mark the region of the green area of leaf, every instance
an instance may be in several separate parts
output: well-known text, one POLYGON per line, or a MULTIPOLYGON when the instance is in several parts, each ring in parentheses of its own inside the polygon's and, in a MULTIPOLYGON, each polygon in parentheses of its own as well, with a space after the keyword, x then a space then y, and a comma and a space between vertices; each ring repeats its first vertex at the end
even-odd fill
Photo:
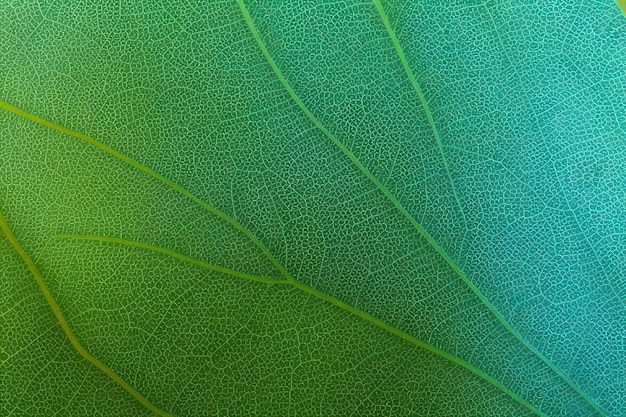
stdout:
POLYGON ((90 415, 214 416, 219 415, 620 416, 626 414, 626 357, 624 353, 626 272, 626 22, 613 2, 531 2, 279 2, 271 1, 165 2, 143 1, 116 3, 95 1, 83 3, 10 2, 0 8, 0 354, 0 414, 13 416, 90 415))

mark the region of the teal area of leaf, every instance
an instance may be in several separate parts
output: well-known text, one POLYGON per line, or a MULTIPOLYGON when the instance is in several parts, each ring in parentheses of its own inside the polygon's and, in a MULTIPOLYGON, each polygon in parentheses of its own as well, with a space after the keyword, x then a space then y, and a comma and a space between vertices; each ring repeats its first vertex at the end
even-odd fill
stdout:
POLYGON ((0 237, 0 416, 150 415, 150 410, 178 416, 255 415, 366 416, 622 416, 626 414, 626 52, 626 19, 613 1, 383 1, 287 2, 238 0, 197 2, 146 0, 120 3, 7 2, 0 7, 0 209, 4 232, 0 237))

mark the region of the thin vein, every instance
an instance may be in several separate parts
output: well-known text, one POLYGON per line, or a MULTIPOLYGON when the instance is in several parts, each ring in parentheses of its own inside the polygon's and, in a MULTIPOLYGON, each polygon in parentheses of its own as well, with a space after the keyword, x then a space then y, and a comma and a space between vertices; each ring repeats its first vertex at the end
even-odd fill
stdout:
POLYGON ((112 237, 89 235, 74 235, 62 234, 53 236, 56 238, 64 239, 105 242, 140 248, 170 256, 189 263, 194 264, 203 268, 241 278, 262 283, 271 284, 285 284, 290 283, 284 279, 254 275, 207 263, 176 252, 165 248, 129 240, 112 237))
MULTIPOLYGON (((462 367, 496 387, 515 400, 539 415, 544 416, 541 412, 525 400, 519 397, 499 382, 467 362, 455 356, 406 333, 387 323, 340 300, 299 282, 293 279, 289 280, 273 280, 269 284, 279 284, 290 285, 304 292, 336 306, 397 336, 413 345, 445 358, 462 367)), ((115 238, 97 236, 77 235, 56 235, 55 237, 61 238, 107 242, 137 247, 160 253, 206 268, 214 270, 214 266, 190 257, 182 255, 172 251, 158 247, 138 242, 115 238)))
POLYGON ((443 146, 442 141, 429 104, 409 64, 408 60, 383 7, 379 0, 372 0, 381 18, 407 76, 422 105, 424 111, 436 141, 453 194, 458 207, 465 224, 467 223, 465 217, 455 185, 450 172, 449 165, 443 146))
MULTIPOLYGON (((526 347, 534 353, 540 353, 527 343, 521 335, 513 328, 469 279, 461 269, 398 200, 363 164, 360 160, 315 117, 298 96, 285 77, 267 48, 256 27, 244 0, 236 0, 255 40, 272 69, 289 95, 301 110, 321 132, 329 138, 368 179, 383 193, 422 236, 439 254, 450 267, 478 297, 506 329, 510 332, 526 347)), ((476 369, 476 373, 490 382, 495 386, 508 393, 517 401, 528 407, 536 413, 543 415, 533 406, 487 375, 476 369)), ((361 311, 360 316, 373 323, 407 340, 412 337, 394 328, 380 320, 361 311)), ((330 301, 330 297, 320 292, 320 297, 337 305, 345 305, 345 309, 354 313, 354 308, 338 300, 330 301)), ((441 351, 442 356, 445 353, 447 358, 458 364, 464 361, 454 356, 450 355, 446 352, 441 351)), ((314 289, 307 287, 307 292, 313 293, 314 289)), ((416 339, 421 345, 416 346, 425 347, 424 343, 416 339)), ((294 286, 305 286, 295 281, 294 286)))
POLYGON ((126 382, 109 367, 87 351, 80 343, 77 339, 66 320, 60 308, 45 283, 42 276, 37 267, 25 251, 9 227, 2 213, 0 211, 0 228, 6 237, 29 268, 52 311, 59 323, 63 331, 72 345, 81 356, 99 369, 125 390, 145 407, 156 414, 162 417, 174 417, 174 415, 157 407, 126 382))
POLYGON ((103 151, 124 162, 145 173, 188 198, 212 214, 224 220, 252 241, 286 278, 290 276, 288 272, 282 264, 275 258, 264 244, 246 228, 233 218, 210 205, 206 203, 178 184, 137 161, 94 139, 84 134, 72 130, 34 115, 16 107, 4 101, 0 100, 0 107, 8 111, 47 127, 81 140, 103 151))
MULTIPOLYGON (((573 389, 576 393, 582 397, 584 401, 588 404, 601 416, 606 416, 599 405, 576 384, 559 368, 537 351, 539 358, 543 361, 573 389)), ((507 53, 499 33, 495 31, 498 42, 505 52, 505 55, 518 79, 520 79, 512 60, 507 53)), ((493 27, 497 27, 490 10, 488 7, 484 6, 485 10, 488 14, 493 27)), ((599 258, 593 249, 593 247, 587 238, 586 234, 582 234, 598 260, 599 258)), ((582 233, 583 230, 580 225, 574 211, 569 206, 571 213, 574 213, 574 218, 582 233)), ((534 110, 534 106, 529 106, 536 120, 539 120, 534 110)), ((539 131, 541 136, 543 137, 543 133, 541 129, 539 131)), ((524 94, 529 102, 531 100, 524 94)), ((528 344, 533 349, 532 345, 528 344)), ((558 181, 560 186, 562 184, 558 181)))
MULTIPOLYGON (((445 166, 458 203, 459 202, 454 189, 454 184, 451 179, 441 141, 428 103, 414 75, 406 57, 403 49, 391 25, 388 17, 380 0, 372 0, 378 12, 408 77, 422 104, 440 149, 441 154, 444 159, 445 166)), ((514 331, 515 337, 526 347, 534 353, 562 379, 593 408, 603 416, 602 412, 597 404, 562 371, 529 343, 521 335, 514 331)), ((498 319, 504 324, 506 321, 494 307, 493 311, 497 314, 498 319)), ((626 0, 617 0, 617 1, 626 5, 626 0)))
POLYGON ((466 369, 495 387, 520 404, 541 417, 548 417, 542 412, 526 400, 520 397, 494 378, 483 372, 469 363, 443 350, 424 342, 417 338, 408 334, 369 314, 349 305, 344 302, 308 286, 297 281, 290 283, 295 287, 305 292, 332 304, 361 318, 373 324, 382 329, 387 331, 416 346, 446 359, 466 369))

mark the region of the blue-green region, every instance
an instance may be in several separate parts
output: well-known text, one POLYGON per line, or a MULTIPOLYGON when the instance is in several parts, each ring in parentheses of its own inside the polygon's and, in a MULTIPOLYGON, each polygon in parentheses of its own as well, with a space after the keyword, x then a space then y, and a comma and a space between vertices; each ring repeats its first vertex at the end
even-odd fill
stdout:
POLYGON ((468 1, 344 0, 311 2, 263 0, 88 2, 51 2, 20 0, 0 5, 0 416, 596 416, 626 416, 626 7, 623 1, 468 1))

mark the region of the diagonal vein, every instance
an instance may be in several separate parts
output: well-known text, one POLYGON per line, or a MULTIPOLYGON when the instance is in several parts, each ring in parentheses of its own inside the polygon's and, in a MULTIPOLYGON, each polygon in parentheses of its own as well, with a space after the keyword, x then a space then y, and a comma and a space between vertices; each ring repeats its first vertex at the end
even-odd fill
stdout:
POLYGON ((409 64, 405 54, 398 40, 382 5, 379 0, 372 0, 381 18, 407 76, 422 105, 424 111, 436 141, 440 155, 444 164, 444 166, 456 203, 465 222, 465 217, 455 185, 451 175, 447 158, 445 154, 440 134, 437 127, 429 104, 409 64))
MULTIPOLYGON (((468 362, 402 331, 371 315, 347 304, 340 300, 301 283, 295 279, 283 265, 267 249, 263 252, 277 267, 287 280, 279 282, 291 285, 302 291, 336 306, 397 336, 411 344, 444 358, 462 367, 495 387, 517 402, 541 417, 548 417, 527 401, 514 393, 501 383, 472 365, 468 362)), ((181 187, 152 170, 108 147, 81 133, 76 132, 26 112, 0 100, 0 107, 33 121, 58 131, 80 139, 145 172, 166 185, 186 196, 212 213, 216 210, 181 187)), ((134 246, 162 253, 204 267, 208 264, 165 249, 137 242, 125 241, 132 242, 134 246)), ((38 271, 35 276, 43 292, 51 297, 49 301, 54 313, 58 313, 66 325, 67 330, 74 340, 76 340, 64 319, 56 303, 47 289, 38 271)), ((233 219, 229 223, 237 225, 236 228, 249 237, 260 247, 266 248, 252 233, 233 219)), ((75 347, 102 366, 97 366, 103 370, 108 368, 84 350, 77 340, 75 347)), ((28 265, 36 269, 30 258, 26 257, 28 265)), ((5 223, 7 236, 13 236, 5 223)), ((129 385, 120 379, 121 383, 133 390, 129 385)), ((61 237, 78 236, 80 235, 57 235, 61 237)), ((229 217, 223 213, 219 212, 221 218, 229 217)), ((120 378, 111 372, 108 376, 120 378)), ((160 414, 164 417, 170 417, 170 414, 160 414)), ((117 238, 105 238, 110 241, 117 238)))
POLYGON ((466 369, 495 387, 517 402, 531 411, 541 417, 547 417, 544 413, 530 403, 513 392, 503 384, 487 374, 472 365, 468 362, 459 358, 458 357, 425 342, 381 320, 338 299, 321 292, 297 281, 293 281, 291 285, 307 293, 323 300, 353 314, 402 339, 418 347, 428 351, 446 359, 466 369))
MULTIPOLYGON (((258 279, 254 280, 271 284, 281 284, 290 285, 308 294, 325 301, 381 328, 420 348, 424 349, 448 360, 464 368, 493 385, 518 402, 539 415, 544 416, 541 412, 529 403, 517 396, 502 384, 490 376, 479 370, 469 363, 455 356, 406 333, 373 316, 358 309, 338 299, 292 279, 286 280, 279 280, 271 278, 262 281, 258 279)), ((142 243, 122 239, 98 236, 76 235, 56 235, 57 238, 97 241, 114 243, 141 248, 170 256, 195 265, 212 270, 216 270, 214 266, 190 257, 179 254, 173 251, 142 243)), ((240 273, 233 275, 242 277, 240 273)))
MULTIPOLYGON (((531 344, 518 332, 508 322, 438 243, 408 211, 400 202, 363 164, 336 136, 325 127, 305 105, 291 86, 268 50, 243 0, 237 0, 245 20, 253 36, 267 61, 290 97, 315 126, 337 146, 345 155, 375 186, 396 208, 411 224, 448 265, 463 281, 488 309, 503 327, 519 341, 524 347, 530 351, 544 363, 573 389, 598 412, 598 407, 591 401, 587 395, 557 367, 531 344)), ((401 55, 401 60, 422 103, 445 161, 445 157, 437 129, 429 106, 409 66, 405 56, 397 39, 394 34, 392 40, 397 52, 401 55)), ((378 0, 373 1, 389 34, 394 32, 382 7, 378 0)))
POLYGON ((274 257, 266 246, 253 234, 246 228, 234 219, 221 211, 203 201, 181 186, 137 161, 94 139, 82 133, 77 132, 27 112, 1 100, 0 101, 0 107, 15 114, 62 133, 72 136, 85 142, 103 151, 124 162, 145 173, 188 198, 209 212, 227 222, 253 242, 286 278, 290 276, 288 272, 282 264, 274 257))
POLYGON ((2 213, 0 211, 0 228, 8 240, 13 246, 30 270, 59 324, 72 345, 81 356, 99 369, 125 390, 145 407, 156 414, 162 417, 174 417, 174 415, 157 407, 137 391, 105 364, 86 350, 77 339, 66 320, 56 301, 46 285, 40 272, 32 260, 25 251, 9 227, 2 213))
POLYGON ((249 274, 242 272, 204 262, 176 252, 165 248, 134 241, 112 237, 97 236, 91 235, 54 235, 55 238, 78 240, 102 242, 112 243, 140 248, 155 252, 164 254, 183 261, 197 265, 203 268, 241 278, 253 281, 269 284, 288 284, 289 281, 279 278, 260 276, 249 274))

